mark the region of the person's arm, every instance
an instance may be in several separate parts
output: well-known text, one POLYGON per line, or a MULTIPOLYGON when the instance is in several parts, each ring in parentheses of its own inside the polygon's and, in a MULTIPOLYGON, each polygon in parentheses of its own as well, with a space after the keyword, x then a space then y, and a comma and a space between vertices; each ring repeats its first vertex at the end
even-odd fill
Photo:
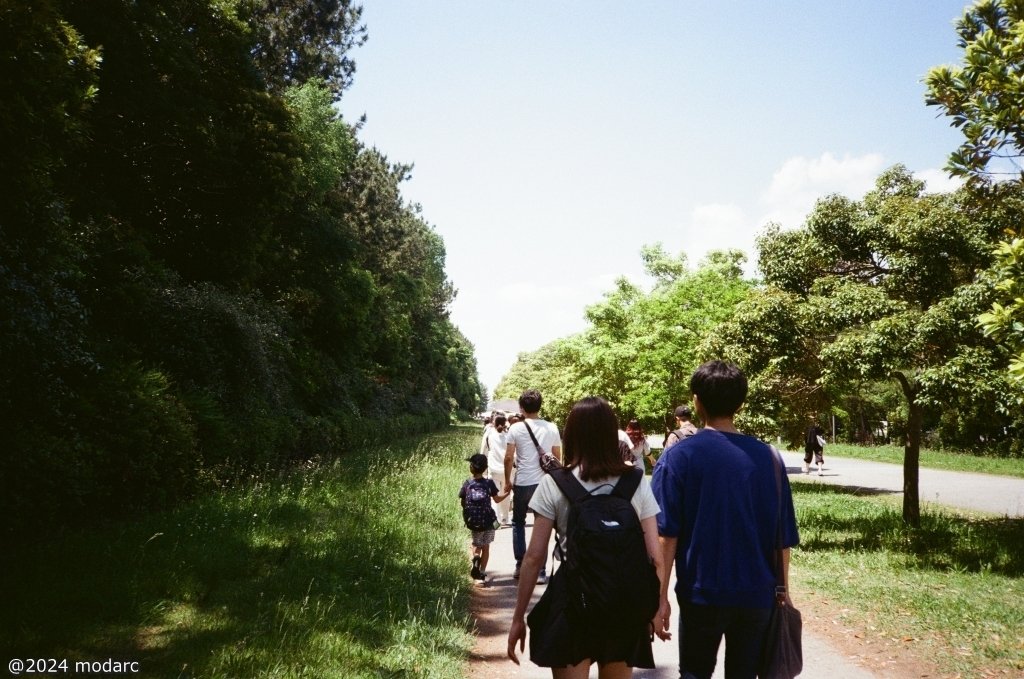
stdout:
POLYGON ((507 655, 514 663, 519 664, 516 648, 518 643, 520 652, 525 651, 526 633, 526 611, 536 585, 538 576, 545 559, 547 546, 554 524, 553 520, 536 513, 530 542, 522 563, 516 603, 508 636, 507 655))
POLYGON ((512 472, 516 447, 514 441, 510 441, 506 447, 506 451, 504 460, 505 484, 506 487, 511 487, 512 481, 512 472))
POLYGON ((671 633, 669 629, 669 622, 671 614, 671 608, 667 594, 667 585, 670 571, 666 571, 660 538, 657 529, 657 520, 654 515, 641 521, 644 536, 645 546, 650 557, 655 565, 660 584, 659 599, 659 607, 652 621, 652 628, 661 640, 671 640, 671 633))
POLYGON ((790 548, 785 548, 781 550, 782 554, 783 583, 786 588, 786 603, 788 606, 792 606, 792 602, 790 597, 789 580, 790 548))
POLYGON ((654 622, 655 633, 663 640, 668 640, 672 638, 670 621, 671 609, 668 594, 670 576, 674 563, 679 538, 658 536, 662 566, 659 570, 659 576, 661 583, 659 611, 654 622))

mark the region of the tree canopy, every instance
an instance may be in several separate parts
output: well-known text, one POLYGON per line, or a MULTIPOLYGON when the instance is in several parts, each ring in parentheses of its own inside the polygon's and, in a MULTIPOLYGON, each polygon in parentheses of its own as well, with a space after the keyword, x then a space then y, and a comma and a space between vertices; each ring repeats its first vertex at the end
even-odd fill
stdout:
POLYGON ((691 398, 688 389, 690 375, 697 365, 697 346, 750 290, 750 283, 742 278, 743 253, 736 251, 712 252, 694 271, 688 268, 685 255, 669 256, 660 244, 644 247, 641 252, 647 273, 656 283, 647 291, 621 277, 613 290, 606 293, 603 300, 586 308, 588 328, 581 333, 549 344, 535 352, 522 354, 495 391, 498 398, 517 398, 525 388, 540 388, 545 400, 545 414, 562 423, 574 403, 585 395, 596 394, 607 397, 621 419, 639 418, 650 431, 661 431, 667 413, 691 398))
POLYGON ((176 0, 150 4, 125 0, 7 3, 0 16, 0 70, 9 91, 0 115, 0 179, 10 200, 0 201, 0 319, 0 406, 7 423, 0 430, 0 506, 9 532, 171 503, 222 473, 341 452, 380 430, 392 434, 445 425, 456 411, 475 412, 482 403, 473 348, 447 317, 455 292, 445 273, 445 249, 441 237, 400 194, 409 168, 360 143, 356 129, 332 106, 354 73, 350 49, 366 38, 358 7, 349 2, 176 0))
MULTIPOLYGON (((980 200, 989 200, 992 193, 998 196, 1015 189, 1011 186, 992 186, 996 181, 1019 185, 1024 177, 1021 161, 1024 150, 1024 28, 1024 4, 1011 0, 980 0, 967 8, 956 26, 959 47, 963 49, 963 62, 959 65, 934 67, 926 77, 927 103, 940 108, 963 133, 964 141, 951 154, 946 168, 954 175, 966 178, 980 200)), ((1000 341, 1014 353, 1009 364, 1011 377, 1024 384, 1024 232, 1019 221, 1008 221, 1003 224, 1004 239, 995 249, 998 271, 997 297, 988 311, 980 314, 979 320, 987 335, 1000 341)))
POLYGON ((858 201, 835 195, 820 199, 803 227, 789 232, 770 227, 758 242, 765 288, 740 307, 706 351, 731 357, 752 374, 751 408, 762 418, 762 432, 786 430, 791 440, 844 394, 867 382, 892 379, 898 385, 906 407, 904 518, 912 524, 919 520, 917 469, 922 436, 928 421, 946 429, 946 440, 969 446, 1008 440, 1023 424, 1015 407, 1021 393, 1008 382, 1001 368, 1006 354, 984 336, 973 320, 991 301, 993 289, 985 282, 993 244, 1007 219, 1024 217, 1024 203, 1019 195, 1006 195, 999 204, 973 202, 967 189, 953 194, 925 194, 923 184, 898 165, 879 176, 875 188, 858 201))

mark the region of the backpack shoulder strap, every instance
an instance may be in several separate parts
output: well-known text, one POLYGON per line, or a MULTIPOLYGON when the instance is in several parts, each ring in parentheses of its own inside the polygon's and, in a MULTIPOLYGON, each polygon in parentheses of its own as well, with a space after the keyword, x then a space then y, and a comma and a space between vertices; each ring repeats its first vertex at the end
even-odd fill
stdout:
POLYGON ((622 475, 616 484, 611 494, 615 495, 628 501, 631 500, 640 484, 643 473, 639 468, 632 468, 630 471, 622 475))
POLYGON ((590 495, 582 485, 569 468, 563 468, 552 471, 549 475, 559 488, 563 494, 567 497, 571 504, 578 502, 590 495))

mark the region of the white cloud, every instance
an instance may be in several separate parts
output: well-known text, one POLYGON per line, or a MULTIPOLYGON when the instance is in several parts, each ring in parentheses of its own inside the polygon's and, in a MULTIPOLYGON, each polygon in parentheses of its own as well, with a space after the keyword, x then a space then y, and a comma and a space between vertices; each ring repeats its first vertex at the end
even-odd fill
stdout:
POLYGON ((711 250, 738 248, 749 252, 752 245, 753 226, 742 207, 733 204, 711 203, 696 206, 691 212, 684 230, 684 250, 688 256, 690 265, 695 266, 711 250))
POLYGON ((965 182, 960 178, 950 177, 945 170, 932 168, 914 172, 914 176, 918 179, 925 181, 926 185, 926 192, 931 193, 946 193, 954 191, 961 187, 965 182))
POLYGON ((579 332, 585 328, 584 311, 586 307, 601 300, 604 293, 613 289, 615 279, 623 272, 609 272, 573 280, 572 274, 565 277, 569 282, 541 280, 498 283, 489 288, 489 300, 459 296, 452 306, 452 320, 474 345, 480 378, 491 393, 501 379, 513 365, 519 353, 533 351, 553 340, 579 332))
POLYGON ((785 228, 795 228, 801 225, 817 200, 826 195, 837 193, 857 199, 873 187, 876 178, 884 168, 885 160, 881 154, 874 153, 857 156, 845 155, 840 159, 828 151, 816 158, 796 157, 788 159, 774 175, 768 188, 761 194, 759 202, 764 212, 758 224, 759 228, 770 221, 778 222, 785 228))

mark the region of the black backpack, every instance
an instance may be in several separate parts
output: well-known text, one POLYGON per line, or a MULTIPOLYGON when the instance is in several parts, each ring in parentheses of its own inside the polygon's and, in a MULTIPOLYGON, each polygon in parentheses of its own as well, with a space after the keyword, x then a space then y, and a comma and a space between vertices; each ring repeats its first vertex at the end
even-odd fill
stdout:
POLYGON ((462 496, 463 517, 466 527, 475 531, 489 530, 494 528, 497 518, 491 502, 490 489, 490 481, 486 479, 469 479, 464 483, 462 496))
POLYGON ((650 622, 658 609, 660 591, 656 568, 648 554, 639 517, 630 501, 639 486, 643 472, 635 468, 622 476, 610 494, 593 494, 584 488, 570 470, 562 469, 550 474, 570 503, 566 535, 566 553, 558 575, 564 574, 568 596, 568 611, 571 620, 603 635, 613 635, 618 631, 650 622))

